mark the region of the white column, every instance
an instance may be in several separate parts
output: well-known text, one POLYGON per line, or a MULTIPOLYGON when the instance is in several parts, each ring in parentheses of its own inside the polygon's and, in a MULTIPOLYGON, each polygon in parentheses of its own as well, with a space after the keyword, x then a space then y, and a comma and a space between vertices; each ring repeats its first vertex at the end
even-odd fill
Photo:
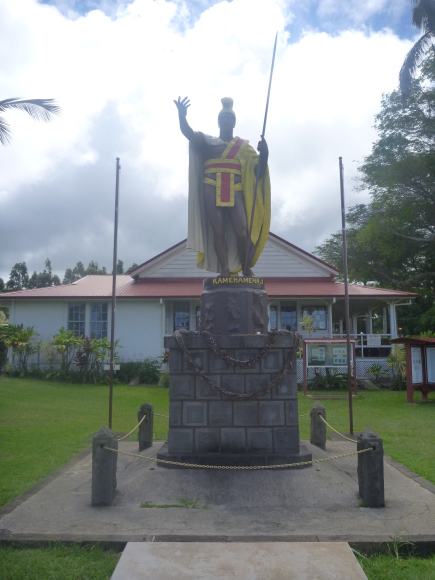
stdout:
POLYGON ((387 334, 387 309, 385 306, 383 309, 383 328, 382 332, 383 334, 387 334))
POLYGON ((332 309, 332 303, 329 303, 328 306, 328 317, 329 333, 329 337, 332 338, 333 334, 333 328, 332 309))
POLYGON ((391 303, 390 304, 390 329, 391 337, 392 339, 397 337, 397 323, 396 312, 396 308, 395 304, 391 303))
POLYGON ((372 310, 370 309, 369 308, 367 317, 368 319, 368 324, 366 324, 367 335, 368 334, 373 334, 373 319, 372 310))
POLYGON ((357 334, 357 316, 352 316, 351 321, 352 319, 352 330, 351 334, 357 334))
POLYGON ((340 336, 343 336, 344 332, 342 331, 344 330, 343 327, 343 319, 339 319, 339 332, 340 336))

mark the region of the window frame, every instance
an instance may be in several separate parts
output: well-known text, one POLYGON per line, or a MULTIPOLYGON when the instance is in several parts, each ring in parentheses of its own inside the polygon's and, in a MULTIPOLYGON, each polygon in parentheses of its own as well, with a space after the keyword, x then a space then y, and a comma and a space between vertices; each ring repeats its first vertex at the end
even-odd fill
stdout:
POLYGON ((108 338, 108 326, 109 310, 107 302, 90 302, 89 327, 89 338, 98 340, 108 338), (93 320, 93 307, 102 307, 101 316, 101 320, 93 320), (99 332, 94 334, 93 325, 98 325, 99 329, 99 332))
POLYGON ((67 304, 68 311, 67 312, 67 329, 72 331, 76 337, 82 337, 86 336, 86 302, 72 302, 67 304), (73 327, 77 324, 83 327, 83 332, 78 331, 73 327), (77 311, 76 308, 80 308, 79 317, 80 318, 76 319, 75 315, 77 311), (70 318, 71 309, 74 309, 73 319, 70 318), (80 317, 83 316, 83 318, 80 317))
POLYGON ((315 323, 315 319, 312 311, 319 310, 323 310, 324 314, 325 327, 323 328, 314 325, 314 331, 328 331, 328 323, 329 313, 327 305, 311 305, 309 306, 302 306, 301 310, 302 316, 307 315, 312 316, 315 323))

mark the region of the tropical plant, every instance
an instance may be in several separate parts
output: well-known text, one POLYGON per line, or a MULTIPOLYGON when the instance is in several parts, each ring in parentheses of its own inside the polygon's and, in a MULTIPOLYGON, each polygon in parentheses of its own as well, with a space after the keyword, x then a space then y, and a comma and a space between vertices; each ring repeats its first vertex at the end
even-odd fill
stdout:
POLYGON ((400 89, 404 99, 408 97, 410 93, 414 76, 425 53, 430 46, 435 35, 435 0, 410 0, 414 5, 412 16, 412 24, 418 29, 423 31, 423 34, 413 46, 407 55, 402 65, 399 76, 400 89))
POLYGON ((160 379, 161 361, 157 358, 153 358, 147 357, 142 363, 139 369, 139 374, 140 382, 146 384, 157 384, 160 379))
POLYGON ((420 338, 435 338, 435 332, 428 330, 430 331, 422 332, 420 334, 420 338))
POLYGON ((313 316, 305 314, 301 316, 300 322, 301 326, 307 333, 308 331, 310 338, 314 330, 314 320, 313 316))
POLYGON ((383 375, 387 374, 387 371, 383 369, 382 365, 379 363, 373 363, 367 370, 370 376, 373 377, 375 383, 378 383, 379 381, 380 376, 383 375))
POLYGON ((389 355, 387 359, 387 366, 392 368, 393 374, 395 378, 399 378, 402 380, 406 380, 406 363, 405 344, 393 344, 389 355))
POLYGON ((63 327, 61 327, 58 333, 52 336, 53 339, 51 344, 54 349, 58 353, 63 370, 68 371, 74 356, 75 351, 81 347, 82 343, 82 338, 74 335, 73 331, 67 330, 63 327))
MULTIPOLYGON (((12 109, 17 109, 27 113, 35 120, 46 122, 52 121, 54 115, 60 114, 61 109, 53 99, 27 99, 10 98, 5 100, 0 101, 0 113, 12 109)), ((9 124, 4 120, 3 116, 0 116, 0 142, 4 145, 9 144, 11 140, 11 132, 9 124)))
POLYGON ((27 370, 28 357, 38 351, 33 341, 39 334, 31 327, 24 328, 23 324, 17 325, 9 324, 0 331, 0 338, 7 350, 12 349, 12 364, 16 363, 14 358, 18 357, 18 370, 22 371, 22 372, 27 370))

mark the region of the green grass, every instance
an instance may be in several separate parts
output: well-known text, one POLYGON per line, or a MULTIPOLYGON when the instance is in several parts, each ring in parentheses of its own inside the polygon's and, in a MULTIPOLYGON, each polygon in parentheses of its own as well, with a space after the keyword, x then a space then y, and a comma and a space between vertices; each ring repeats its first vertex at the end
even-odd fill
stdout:
MULTIPOLYGON (((353 399, 354 432, 360 432, 369 427, 376 431, 383 440, 384 452, 410 469, 435 484, 435 391, 429 393, 429 403, 421 403, 421 393, 417 392, 414 396, 414 405, 406 404, 406 391, 360 391, 357 399, 353 399)), ((322 400, 318 401, 326 408, 326 419, 337 431, 349 433, 349 414, 348 399, 322 400)), ((299 414, 308 413, 315 400, 299 394, 299 414)), ((310 417, 301 417, 300 422, 300 433, 301 439, 309 439, 310 417)))
MULTIPOLYGON (((109 390, 107 386, 74 385, 27 379, 13 379, 0 377, 0 505, 3 505, 73 458, 78 452, 91 444, 91 435, 108 422, 108 398, 109 390)), ((153 405, 156 413, 168 415, 168 390, 158 387, 130 386, 114 386, 113 407, 113 431, 128 433, 137 423, 137 412, 141 404, 147 401, 153 405)), ((154 417, 154 439, 166 439, 169 419, 161 417, 154 417)), ((137 431, 130 438, 137 438, 137 431)))
MULTIPOLYGON (((108 409, 108 387, 57 383, 27 379, 0 378, 0 505, 5 504, 72 458, 78 452, 91 444, 91 435, 103 425, 107 425, 108 409)), ((422 404, 419 392, 415 396, 415 405, 406 404, 406 392, 362 391, 354 402, 354 432, 370 427, 382 435, 385 453, 435 484, 435 392, 429 395, 430 403, 422 404)), ((0 579, 45 579, 74 579, 93 580, 109 578, 118 560, 118 554, 97 549, 55 546, 48 549, 35 549, 11 547, 0 547, 0 579)), ((144 387, 114 386, 113 429, 118 432, 128 432, 136 425, 139 406, 146 401, 152 404, 156 413, 167 415, 169 402, 168 390, 157 387, 144 387)), ((412 558, 398 559, 393 555, 372 557, 359 560, 370 580, 435 580, 435 556, 427 559, 412 558)), ((348 400, 321 400, 326 409, 328 422, 341 432, 349 432, 348 400)), ((154 417, 154 435, 156 439, 166 439, 168 424, 166 418, 154 417)), ((299 414, 308 413, 315 400, 299 395, 299 414)), ((309 439, 310 417, 300 417, 301 439, 309 439)))
POLYGON ((121 555, 113 551, 104 551, 97 546, 83 548, 77 545, 69 547, 55 545, 49 548, 25 548, 18 546, 0 547, 0 580, 106 580, 110 578, 121 555))
POLYGON ((364 559, 358 556, 358 560, 369 580, 435 580, 435 554, 428 558, 418 558, 414 557, 406 558, 397 558, 392 555, 382 555, 380 556, 373 556, 364 559))

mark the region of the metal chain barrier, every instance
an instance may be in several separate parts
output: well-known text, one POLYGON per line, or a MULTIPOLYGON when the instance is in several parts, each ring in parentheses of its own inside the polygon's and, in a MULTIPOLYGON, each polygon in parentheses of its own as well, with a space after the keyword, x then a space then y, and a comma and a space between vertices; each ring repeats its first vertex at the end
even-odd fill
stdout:
POLYGON ((228 364, 244 368, 248 367, 265 358, 274 344, 279 334, 284 334, 281 332, 276 330, 268 331, 268 338, 266 344, 262 349, 259 354, 248 360, 244 360, 244 361, 232 358, 225 352, 218 347, 212 335, 209 331, 203 331, 199 333, 203 336, 208 345, 213 352, 228 364))
POLYGON ((132 434, 133 434, 135 430, 139 427, 146 417, 146 413, 142 418, 140 422, 127 434, 124 436, 120 438, 118 438, 118 441, 121 441, 127 438, 132 434))
POLYGON ((177 331, 172 334, 186 359, 193 367, 198 375, 200 375, 207 384, 222 394, 230 398, 238 400, 248 400, 254 398, 271 390, 285 375, 293 366, 292 358, 299 347, 302 339, 298 333, 295 333, 295 343, 288 356, 281 370, 265 385, 256 391, 246 394, 237 394, 227 390, 215 384, 196 364, 193 360, 184 342, 181 334, 177 331))
POLYGON ((319 416, 322 421, 333 431, 344 439, 351 442, 355 444, 358 442, 353 439, 349 438, 346 436, 342 434, 331 426, 323 417, 319 412, 319 416))
POLYGON ((335 456, 328 457, 320 459, 296 463, 261 466, 226 466, 204 465, 189 463, 185 463, 166 460, 120 451, 103 445, 102 448, 120 454, 135 458, 147 460, 176 466, 202 469, 219 470, 241 470, 245 471, 258 470, 268 470, 295 467, 300 467, 306 465, 311 465, 337 459, 344 458, 369 452, 375 449, 373 447, 353 452, 335 456))

